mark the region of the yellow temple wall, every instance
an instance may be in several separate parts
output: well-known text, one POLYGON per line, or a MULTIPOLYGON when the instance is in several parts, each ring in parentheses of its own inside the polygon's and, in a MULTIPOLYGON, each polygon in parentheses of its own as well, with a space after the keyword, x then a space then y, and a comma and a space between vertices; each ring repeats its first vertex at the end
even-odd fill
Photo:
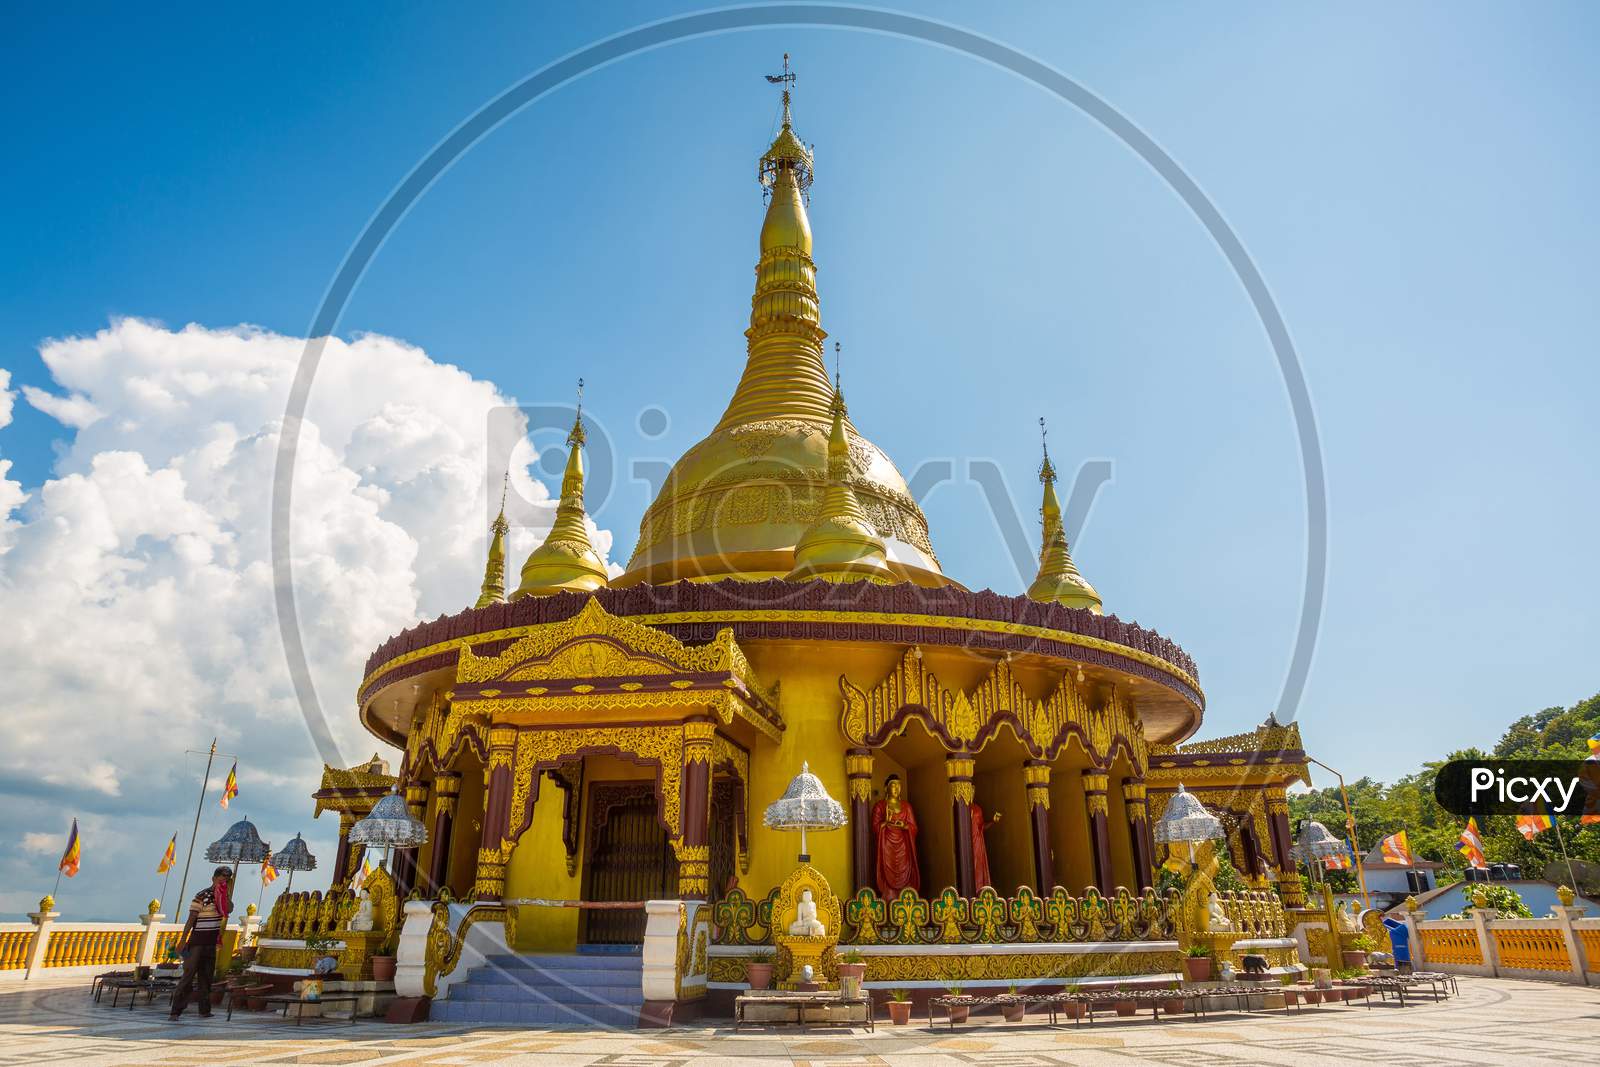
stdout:
POLYGON ((1132 775, 1132 764, 1123 756, 1119 755, 1110 768, 1108 784, 1108 818, 1107 823, 1112 863, 1113 885, 1127 887, 1135 891, 1139 890, 1133 859, 1132 840, 1127 821, 1127 806, 1122 791, 1124 779, 1132 775))
MULTIPOLYGON (((842 671, 858 677, 880 677, 889 671, 903 652, 884 646, 858 646, 833 643, 754 643, 745 651, 763 681, 781 680, 780 704, 786 727, 777 747, 762 741, 752 746, 749 800, 750 871, 740 877, 741 888, 755 900, 777 887, 794 871, 800 845, 798 832, 768 830, 761 822, 766 805, 779 798, 806 761, 832 797, 848 808, 848 787, 845 774, 845 743, 839 729, 841 701, 837 678, 842 671)), ((838 895, 848 896, 852 883, 851 838, 847 830, 807 834, 812 866, 822 872, 838 895)))
POLYGON ((461 781, 456 810, 456 824, 451 836, 450 887, 452 894, 459 897, 471 892, 475 886, 478 852, 482 831, 482 822, 485 790, 482 765, 469 750, 456 762, 455 769, 461 773, 461 781))
POLYGON ((975 797, 989 819, 998 811, 1003 818, 984 835, 995 890, 1005 895, 1011 894, 1021 884, 1034 884, 1032 835, 1024 781, 1019 766, 979 771, 975 776, 975 797))
POLYGON ((1090 764, 1086 755, 1074 738, 1052 764, 1049 818, 1055 880, 1074 895, 1081 894, 1093 880, 1093 861, 1087 829, 1086 811, 1087 807, 1080 774, 1090 764))
MULTIPOLYGON (((562 840, 564 792, 547 779, 541 785, 532 823, 514 849, 508 862, 505 894, 507 898, 543 898, 557 900, 577 900, 580 894, 580 876, 567 874, 566 849, 562 840)), ((518 909, 515 949, 525 952, 570 952, 576 949, 580 912, 575 908, 523 907, 518 909)))

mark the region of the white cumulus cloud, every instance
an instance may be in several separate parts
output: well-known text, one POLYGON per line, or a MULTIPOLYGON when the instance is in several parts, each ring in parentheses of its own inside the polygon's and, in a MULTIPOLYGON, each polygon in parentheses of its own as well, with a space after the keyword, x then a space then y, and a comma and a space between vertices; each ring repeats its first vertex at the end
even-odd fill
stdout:
MULTIPOLYGON (((0 840, 65 814, 85 816, 85 863, 73 889, 78 912, 120 916, 160 885, 128 890, 121 872, 153 867, 174 829, 186 846, 204 754, 213 735, 227 760, 238 759, 241 794, 226 813, 214 805, 225 762, 214 773, 200 847, 245 813, 274 844, 303 831, 329 867, 335 825, 310 820, 310 795, 320 771, 286 668, 275 611, 269 549, 271 487, 286 396, 306 342, 251 327, 178 329, 126 318, 93 335, 47 341, 39 351, 59 393, 24 387, 25 398, 68 430, 52 478, 24 487, 0 460, 0 664, 5 674, 8 744, 0 755, 0 840)), ((392 337, 329 340, 300 433, 290 530, 301 632, 317 691, 344 755, 353 763, 380 746, 356 724, 352 697, 366 656, 378 643, 408 625, 471 605, 482 575, 491 477, 485 426, 491 410, 513 403, 495 386, 392 337)), ((512 487, 549 522, 549 491, 527 473, 533 455, 525 448, 512 454, 512 487)), ((0 882, 21 890, 52 872, 48 863, 0 857, 0 882)), ((519 529, 511 547, 516 561, 543 532, 519 529)), ((596 548, 609 551, 610 533, 595 530, 596 548)))
POLYGON ((0 368, 0 429, 6 426, 13 420, 13 413, 15 393, 9 389, 10 381, 10 371, 4 368, 0 368))

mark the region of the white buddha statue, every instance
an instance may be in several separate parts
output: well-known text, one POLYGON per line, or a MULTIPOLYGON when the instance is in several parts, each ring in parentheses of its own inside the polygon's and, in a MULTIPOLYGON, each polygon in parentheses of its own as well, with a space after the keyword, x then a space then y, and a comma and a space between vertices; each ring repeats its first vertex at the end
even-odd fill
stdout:
POLYGON ((1217 893, 1213 892, 1208 899, 1208 930, 1212 932, 1224 932, 1232 930, 1232 923, 1224 909, 1217 893))
POLYGON ((789 933, 793 936, 820 937, 826 935, 826 926, 818 919, 816 906, 811 889, 803 889, 797 905, 797 919, 789 926, 789 933))
POLYGON ((368 892, 363 890, 355 913, 350 920, 349 929, 355 932, 364 932, 373 930, 374 921, 372 901, 368 892))

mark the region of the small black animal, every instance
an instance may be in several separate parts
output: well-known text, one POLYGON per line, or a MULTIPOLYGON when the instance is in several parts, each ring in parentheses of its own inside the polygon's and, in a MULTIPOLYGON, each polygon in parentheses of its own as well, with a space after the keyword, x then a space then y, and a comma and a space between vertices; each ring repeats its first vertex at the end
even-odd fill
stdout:
POLYGON ((1242 961, 1245 973, 1249 975, 1264 975, 1268 973, 1268 961, 1265 956, 1254 954, 1243 954, 1242 961))

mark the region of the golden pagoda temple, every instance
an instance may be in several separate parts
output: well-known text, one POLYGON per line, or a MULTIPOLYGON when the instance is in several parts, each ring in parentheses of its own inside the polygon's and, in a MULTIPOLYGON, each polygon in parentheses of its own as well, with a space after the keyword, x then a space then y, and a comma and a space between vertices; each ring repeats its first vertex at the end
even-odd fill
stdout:
MULTIPOLYGON (((555 523, 507 596, 504 509, 494 523, 483 585, 473 607, 397 634, 372 653, 357 695, 361 723, 404 754, 396 780, 431 840, 394 864, 398 895, 501 906, 513 951, 559 953, 644 941, 646 900, 685 901, 706 933, 685 959, 711 993, 741 987, 747 962, 775 952, 781 972, 798 845, 794 835, 762 826, 760 814, 805 766, 847 810, 845 832, 811 834, 806 871, 838 896, 835 938, 870 952, 869 986, 942 982, 925 952, 893 953, 892 944, 1153 938, 1147 957, 1124 951, 1120 974, 1174 969, 1179 905, 1157 892, 1162 863, 1150 831, 1181 782, 1227 825, 1226 853, 1254 894, 1239 928, 1282 933, 1283 905, 1301 903, 1283 790, 1307 774, 1297 729, 1272 725, 1216 743, 1189 744, 1206 708, 1194 661, 1168 638, 1114 616, 1071 558, 1049 453, 1043 455, 1039 569, 1024 596, 970 591, 944 574, 924 516, 893 461, 851 422, 840 385, 828 377, 808 203, 814 155, 794 130, 786 86, 781 129, 757 164, 765 199, 743 373, 712 431, 681 457, 643 519, 627 570, 610 579, 586 532, 582 412, 572 428, 555 523)), ((972 951, 945 960, 969 981, 1002 981, 1079 966, 1057 949, 1038 958, 972 951)))

